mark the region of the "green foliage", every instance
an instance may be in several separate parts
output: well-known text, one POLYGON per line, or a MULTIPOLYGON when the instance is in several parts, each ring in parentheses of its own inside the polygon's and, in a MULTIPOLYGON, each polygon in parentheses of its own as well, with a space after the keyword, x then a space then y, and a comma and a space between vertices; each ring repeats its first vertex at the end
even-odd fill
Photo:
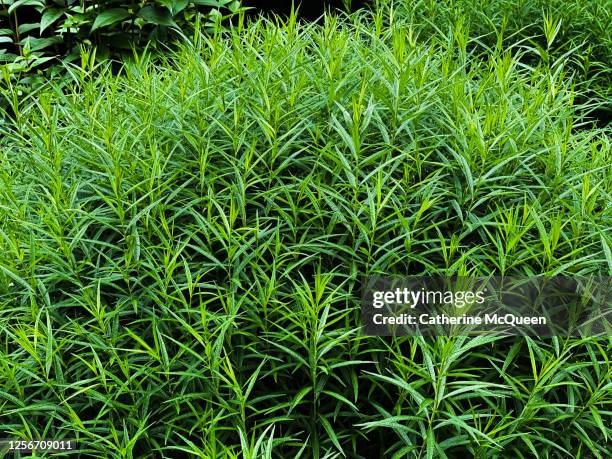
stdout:
POLYGON ((13 71, 31 70, 58 56, 69 62, 79 59, 80 45, 97 46, 96 54, 100 59, 132 48, 141 49, 148 45, 166 41, 179 33, 191 34, 195 25, 200 26, 199 21, 209 28, 216 28, 224 16, 238 11, 240 2, 233 0, 156 0, 152 1, 116 0, 95 1, 77 0, 0 0, 0 18, 4 24, 0 32, 0 41, 5 47, 0 53, 0 60, 9 64, 13 71), (204 19, 197 19, 200 12, 204 12, 204 19))
POLYGON ((538 48, 507 49, 503 44, 481 52, 462 24, 433 33, 426 42, 416 41, 414 21, 385 14, 327 17, 323 26, 261 20, 218 34, 204 35, 159 62, 140 54, 116 76, 107 63, 69 67, 69 79, 54 80, 24 98, 10 79, 2 90, 12 122, 0 125, 0 430, 5 437, 78 438, 82 457, 387 457, 398 458, 611 457, 612 338, 379 338, 362 336, 359 325, 360 278, 372 274, 611 274, 611 130, 590 128, 582 116, 590 107, 575 102, 581 91, 567 73, 570 58, 523 64, 538 48))
POLYGON ((572 63, 572 68, 577 71, 581 81, 587 81, 593 92, 602 94, 604 99, 612 96, 612 70, 610 64, 612 59, 612 10, 609 0, 568 1, 564 0, 420 0, 377 0, 378 5, 392 5, 395 17, 409 18, 415 25, 415 33, 425 38, 441 30, 445 32, 456 28, 459 24, 472 36, 479 39, 472 41, 472 46, 478 46, 484 49, 494 47, 499 43, 517 50, 527 46, 535 48, 537 58, 547 62, 553 62, 558 59, 566 60, 572 63))

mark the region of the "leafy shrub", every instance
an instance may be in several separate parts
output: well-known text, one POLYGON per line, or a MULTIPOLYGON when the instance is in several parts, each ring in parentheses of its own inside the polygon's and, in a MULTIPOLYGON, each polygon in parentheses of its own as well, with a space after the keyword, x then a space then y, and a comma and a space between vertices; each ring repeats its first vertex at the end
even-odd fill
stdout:
POLYGON ((0 53, 0 59, 11 64, 18 70, 34 68, 56 57, 66 55, 65 60, 71 61, 80 58, 79 45, 96 45, 98 57, 102 58, 122 50, 143 49, 146 44, 167 40, 169 35, 182 31, 189 34, 195 25, 200 26, 196 18, 201 10, 207 13, 205 22, 211 28, 227 13, 237 12, 240 3, 235 0, 166 0, 142 1, 110 0, 88 2, 84 0, 0 0, 3 27, 0 31, 0 42, 6 46, 0 53))
POLYGON ((500 47, 478 54, 465 51, 475 41, 459 25, 419 43, 412 34, 415 24, 401 18, 388 24, 359 15, 346 21, 328 16, 323 26, 259 21, 199 40, 159 63, 141 56, 116 75, 104 64, 70 72, 70 80, 51 81, 34 96, 19 98, 9 86, 13 122, 0 137, 0 429, 5 436, 78 437, 82 457, 305 457, 580 457, 610 458, 611 349, 610 338, 380 338, 359 334, 359 278, 371 274, 583 274, 612 272, 610 130, 586 129, 575 101, 577 89, 565 73, 566 61, 524 67, 521 54, 500 47))
POLYGON ((471 45, 488 48, 494 47, 500 42, 507 47, 531 47, 536 50, 534 55, 546 62, 553 62, 557 59, 569 60, 573 65, 573 69, 579 72, 580 80, 588 82, 593 90, 606 98, 610 97, 612 84, 612 26, 612 11, 609 0, 568 1, 564 0, 442 0, 376 0, 379 5, 393 5, 396 16, 409 18, 415 26, 415 32, 427 37, 438 30, 447 31, 455 28, 460 24, 472 37, 480 37, 471 45))

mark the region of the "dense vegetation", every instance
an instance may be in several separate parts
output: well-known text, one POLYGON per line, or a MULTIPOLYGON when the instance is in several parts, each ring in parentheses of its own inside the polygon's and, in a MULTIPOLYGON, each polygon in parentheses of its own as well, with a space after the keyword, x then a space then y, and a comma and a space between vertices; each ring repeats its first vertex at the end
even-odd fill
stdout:
POLYGON ((287 17, 296 8, 301 19, 319 20, 325 11, 354 11, 364 8, 372 8, 409 19, 414 37, 425 42, 433 35, 464 29, 472 39, 468 45, 483 52, 502 43, 509 52, 531 51, 523 54, 524 64, 530 65, 541 60, 552 63, 561 60, 572 69, 575 83, 585 86, 583 100, 597 101, 598 107, 591 107, 595 119, 600 125, 612 117, 611 67, 612 57, 612 11, 607 0, 588 0, 581 2, 567 2, 563 0, 493 0, 485 2, 469 0, 310 0, 305 2, 252 0, 146 0, 138 2, 119 0, 89 2, 73 0, 0 0, 0 63, 5 63, 5 78, 23 80, 25 92, 51 74, 63 73, 63 66, 54 64, 82 63, 84 55, 99 62, 109 58, 125 60, 144 48, 162 53, 197 33, 209 33, 242 21, 245 13, 252 17, 262 11, 287 17))
POLYGON ((464 30, 474 39, 469 43, 457 44, 472 49, 476 48, 481 52, 503 45, 507 51, 521 56, 521 64, 530 66, 542 62, 552 64, 562 62, 567 70, 571 70, 574 83, 581 86, 581 100, 597 101, 598 107, 594 113, 600 125, 604 126, 612 117, 612 29, 612 8, 609 0, 590 0, 569 2, 564 0, 491 0, 487 1, 465 0, 378 0, 383 4, 393 4, 397 16, 409 18, 414 25, 414 31, 421 39, 439 31, 446 33, 453 30, 464 30))
POLYGON ((491 43, 461 20, 434 27, 424 11, 414 15, 395 6, 341 18, 329 15, 319 24, 260 19, 209 34, 196 34, 194 41, 156 59, 141 51, 117 73, 110 63, 84 59, 84 67, 67 66, 67 76, 50 80, 25 96, 20 83, 7 77, 2 91, 7 107, 0 134, 0 427, 3 437, 78 438, 83 457, 399 457, 611 457, 612 342, 611 338, 380 338, 361 335, 358 303, 363 274, 612 274, 611 129, 593 127, 587 116, 596 104, 584 95, 599 88, 608 69, 578 76, 572 42, 551 15, 543 34, 550 46, 537 46, 540 36, 516 46, 499 30, 491 43), (541 53, 554 46, 562 54, 549 60, 541 53))
POLYGON ((0 62, 7 62, 13 72, 31 71, 52 61, 74 62, 79 60, 82 48, 95 47, 98 58, 103 60, 110 56, 114 57, 147 46, 165 45, 185 33, 191 34, 195 29, 213 30, 219 26, 227 16, 240 10, 240 2, 236 0, 155 0, 151 1, 117 0, 92 1, 74 0, 0 0, 0 18, 3 22, 0 28, 0 44, 5 46, 0 51, 0 62))

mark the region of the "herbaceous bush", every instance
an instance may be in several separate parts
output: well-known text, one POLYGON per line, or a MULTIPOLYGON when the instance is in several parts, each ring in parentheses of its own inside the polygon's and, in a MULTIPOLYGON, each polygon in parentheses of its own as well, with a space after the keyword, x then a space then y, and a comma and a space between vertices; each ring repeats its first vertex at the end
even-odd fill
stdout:
POLYGON ((574 80, 589 89, 589 98, 598 96, 602 105, 601 117, 609 117, 612 110, 610 103, 612 80, 612 28, 608 26, 612 21, 612 9, 608 0, 589 0, 568 2, 563 0, 492 0, 488 1, 468 0, 377 0, 378 5, 391 5, 395 15, 410 19, 414 25, 414 33, 423 40, 441 30, 447 34, 449 30, 466 29, 474 39, 468 46, 485 50, 503 43, 506 48, 531 52, 523 55, 522 62, 528 65, 538 61, 551 62, 562 60, 569 64, 576 76, 574 80))
POLYGON ((240 2, 236 0, 156 0, 142 1, 106 0, 89 2, 82 0, 0 0, 0 62, 5 63, 15 72, 32 71, 49 62, 72 62, 79 59, 82 47, 96 47, 98 56, 103 58, 114 57, 134 48, 141 49, 147 46, 167 46, 180 35, 192 33, 195 23, 213 30, 226 16, 239 10, 240 2))
POLYGON ((565 70, 566 61, 524 66, 519 55, 500 46, 483 55, 471 50, 465 29, 442 30, 425 43, 415 41, 410 23, 399 18, 387 23, 361 14, 344 20, 328 16, 322 26, 262 21, 204 37, 156 64, 143 55, 114 76, 106 65, 71 71, 69 80, 52 81, 25 99, 6 89, 13 123, 3 123, 0 144, 0 428, 5 436, 77 438, 83 457, 339 457, 610 457, 610 338, 375 338, 361 335, 359 314, 360 276, 375 274, 609 274, 612 270, 610 219, 610 131, 589 128, 575 102, 577 91, 565 70))

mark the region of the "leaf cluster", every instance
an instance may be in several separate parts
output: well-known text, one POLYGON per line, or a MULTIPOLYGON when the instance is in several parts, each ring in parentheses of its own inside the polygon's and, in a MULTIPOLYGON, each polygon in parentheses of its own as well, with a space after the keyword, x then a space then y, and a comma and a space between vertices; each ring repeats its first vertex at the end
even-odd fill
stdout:
POLYGON ((0 49, 0 60, 8 65, 12 72, 30 71, 54 59, 62 59, 65 63, 79 59, 82 46, 95 47, 99 59, 118 55, 133 48, 140 49, 160 43, 166 43, 181 34, 191 34, 195 27, 218 28, 225 15, 237 12, 240 6, 239 1, 229 0, 104 0, 100 1, 76 0, 0 0, 0 7, 0 43, 4 49, 0 49))

